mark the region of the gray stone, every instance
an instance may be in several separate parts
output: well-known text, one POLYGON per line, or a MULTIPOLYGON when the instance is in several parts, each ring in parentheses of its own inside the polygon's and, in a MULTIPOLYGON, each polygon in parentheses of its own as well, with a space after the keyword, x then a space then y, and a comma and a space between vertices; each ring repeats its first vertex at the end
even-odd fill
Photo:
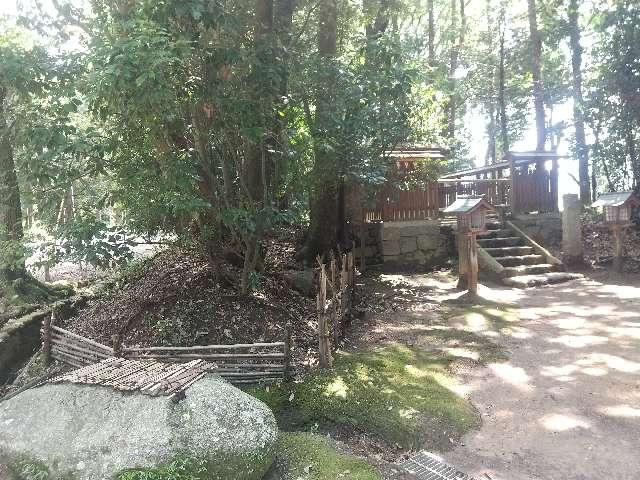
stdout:
POLYGON ((417 246, 416 238, 414 237, 401 237, 400 240, 399 245, 400 243, 400 249, 401 253, 410 253, 416 251, 418 247, 417 246))
POLYGON ((153 397, 136 393, 124 394, 108 387, 67 384, 48 384, 24 392, 0 404, 0 458, 5 466, 18 460, 45 466, 53 478, 69 477, 79 480, 110 479, 125 469, 148 468, 168 463, 182 455, 207 462, 212 478, 230 478, 246 480, 260 480, 272 463, 278 431, 274 416, 266 405, 213 375, 209 375, 188 388, 185 399, 175 403, 167 396, 153 397))
POLYGON ((417 263, 422 266, 426 264, 427 260, 427 259, 426 255, 421 251, 419 250, 414 253, 414 258, 417 263))
POLYGON ((418 249, 423 250, 433 250, 438 248, 443 241, 443 240, 439 234, 437 235, 423 235, 416 237, 418 249))
POLYGON ((393 240, 389 241, 382 241, 382 252, 383 256, 398 255, 401 253, 400 243, 399 240, 393 240))
POLYGON ((572 194, 567 194, 563 196, 564 207, 562 217, 563 232, 562 241, 562 248, 565 261, 570 264, 574 264, 583 263, 582 227, 581 214, 582 206, 578 195, 572 194))
POLYGON ((285 272, 283 275, 285 280, 292 288, 301 293, 308 296, 313 291, 314 285, 314 271, 310 269, 305 269, 307 270, 285 272))

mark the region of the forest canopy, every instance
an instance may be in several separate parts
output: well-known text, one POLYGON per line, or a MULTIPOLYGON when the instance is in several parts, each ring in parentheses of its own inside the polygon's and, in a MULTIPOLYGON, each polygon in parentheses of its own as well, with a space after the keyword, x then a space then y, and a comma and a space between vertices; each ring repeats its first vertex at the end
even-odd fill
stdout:
POLYGON ((264 238, 279 224, 295 222, 309 227, 302 255, 309 261, 343 241, 341 201, 346 185, 380 185, 391 166, 388 151, 401 146, 436 146, 446 152, 446 160, 424 171, 425 180, 466 166, 496 163, 531 131, 537 132, 530 150, 555 150, 565 137, 578 173, 575 180, 585 205, 599 192, 638 188, 640 181, 640 4, 631 0, 590 1, 566 0, 423 0, 417 1, 349 0, 23 0, 16 11, 0 20, 0 282, 13 282, 25 275, 25 261, 37 243, 43 264, 68 258, 106 267, 128 259, 136 242, 164 242, 191 246, 205 253, 218 280, 228 280, 220 254, 231 251, 241 262, 238 290, 248 293, 261 277, 264 238), (558 119, 558 111, 570 104, 571 116, 558 119), (478 149, 478 130, 485 143, 478 149))

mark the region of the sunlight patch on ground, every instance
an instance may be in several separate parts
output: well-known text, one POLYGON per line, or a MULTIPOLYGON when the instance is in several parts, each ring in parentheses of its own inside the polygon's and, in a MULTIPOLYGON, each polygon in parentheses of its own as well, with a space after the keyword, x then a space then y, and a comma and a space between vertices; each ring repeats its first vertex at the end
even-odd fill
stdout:
POLYGON ((480 357, 479 353, 468 349, 457 347, 452 347, 448 348, 444 348, 444 352, 452 356, 456 357, 460 357, 472 359, 477 361, 480 357))
POLYGON ((604 364, 610 369, 611 369, 627 373, 633 373, 640 372, 640 363, 634 362, 615 355, 597 353, 593 353, 588 355, 583 359, 576 362, 579 365, 589 367, 604 364))
POLYGON ((530 384, 530 377, 523 368, 515 367, 509 363, 494 363, 487 366, 493 371, 493 373, 499 378, 523 391, 531 391, 534 389, 530 384))
POLYGON ((604 407, 600 410, 604 415, 616 417, 631 418, 640 418, 640 408, 633 407, 629 405, 618 405, 614 406, 604 407))
POLYGON ((552 414, 544 416, 540 421, 547 430, 555 432, 561 432, 578 428, 589 428, 591 427, 590 423, 577 417, 561 414, 552 414))
POLYGON ((609 341, 608 337, 603 336, 587 335, 565 335, 554 338, 547 340, 551 343, 559 343, 567 347, 572 348, 584 348, 588 346, 592 346, 605 344, 609 341))
POLYGON ((339 397, 346 400, 347 396, 348 387, 342 377, 338 376, 337 378, 328 385, 327 384, 325 395, 328 396, 332 396, 339 397))

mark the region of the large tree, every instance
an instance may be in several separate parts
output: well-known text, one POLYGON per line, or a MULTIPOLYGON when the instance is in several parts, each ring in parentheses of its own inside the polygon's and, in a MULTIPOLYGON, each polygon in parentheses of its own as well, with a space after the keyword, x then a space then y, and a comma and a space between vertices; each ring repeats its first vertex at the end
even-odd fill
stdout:
POLYGON ((528 16, 530 33, 531 51, 531 73, 533 81, 533 94, 535 115, 536 133, 536 150, 541 151, 545 151, 546 135, 546 128, 544 98, 544 88, 541 65, 542 59, 542 38, 538 26, 536 0, 527 0, 528 4, 528 16))
POLYGON ((568 10, 569 30, 573 79, 573 112, 575 132, 575 136, 576 154, 578 158, 579 169, 580 199, 585 204, 589 204, 591 200, 589 173, 589 165, 588 150, 586 142, 584 112, 582 69, 582 61, 581 30, 579 22, 580 15, 579 8, 579 2, 576 0, 569 0, 568 10))

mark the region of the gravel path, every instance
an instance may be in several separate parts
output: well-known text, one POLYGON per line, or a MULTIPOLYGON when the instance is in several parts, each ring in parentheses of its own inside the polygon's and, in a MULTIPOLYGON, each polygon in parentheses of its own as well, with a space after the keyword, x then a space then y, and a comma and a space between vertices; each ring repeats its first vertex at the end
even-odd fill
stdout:
POLYGON ((525 290, 484 289, 481 294, 499 300, 517 301, 520 318, 519 326, 492 337, 511 351, 507 363, 496 363, 477 371, 467 384, 471 400, 481 413, 483 421, 482 428, 465 436, 461 445, 443 455, 448 461, 471 474, 478 480, 605 480, 640 480, 640 287, 621 286, 584 279, 557 286, 525 290))

